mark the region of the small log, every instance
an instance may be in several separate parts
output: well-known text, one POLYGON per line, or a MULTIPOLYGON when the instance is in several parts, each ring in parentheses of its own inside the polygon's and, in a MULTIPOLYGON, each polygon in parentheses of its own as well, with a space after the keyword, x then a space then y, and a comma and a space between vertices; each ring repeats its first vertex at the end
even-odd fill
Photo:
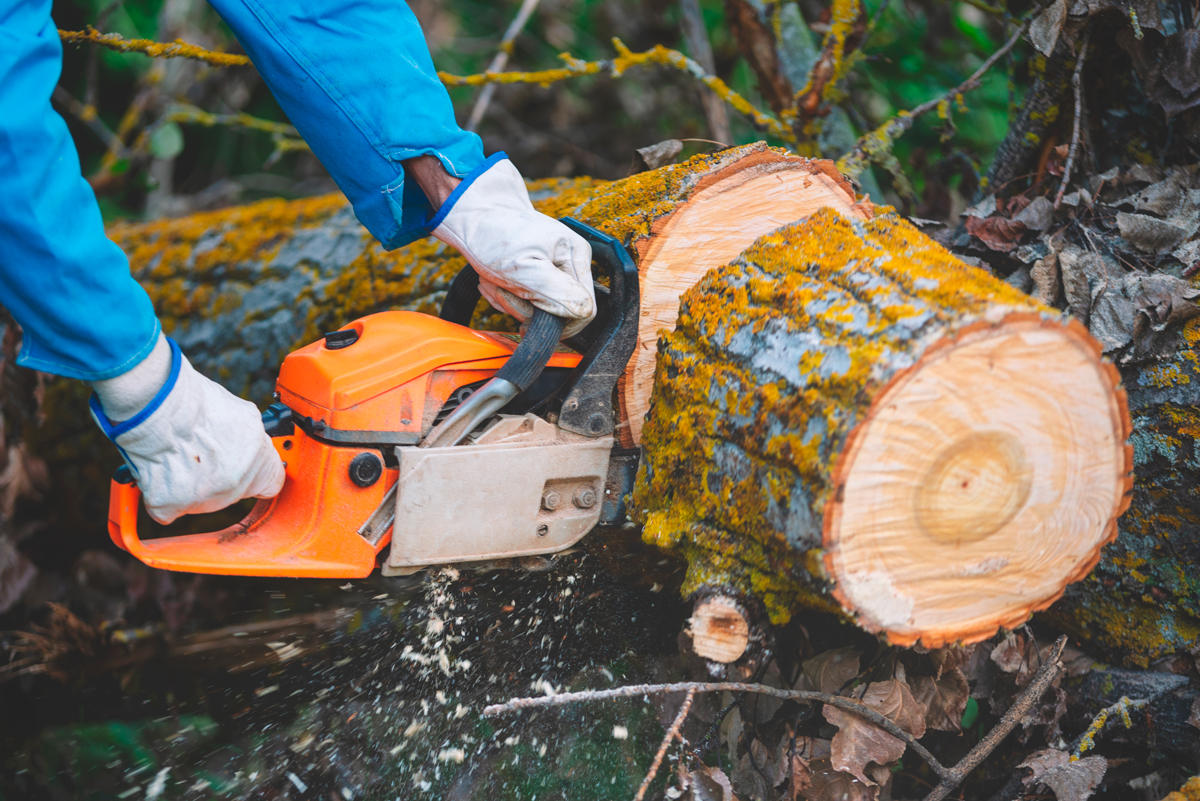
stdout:
POLYGON ((734 662, 744 654, 749 644, 749 623, 744 608, 733 599, 722 595, 710 595, 697 601, 693 614, 689 622, 694 652, 700 656, 719 663, 734 662))
POLYGON ((786 620, 799 604, 848 613, 865 629, 885 634, 892 643, 937 647, 957 641, 977 642, 1051 604, 1069 583, 1086 576, 1115 534, 1131 482, 1130 424, 1116 370, 1084 328, 955 257, 894 214, 862 222, 826 209, 762 238, 729 265, 716 269, 684 296, 677 330, 662 339, 652 408, 642 442, 645 457, 630 507, 645 527, 646 538, 689 559, 686 593, 704 586, 728 586, 761 600, 774 621, 786 620))

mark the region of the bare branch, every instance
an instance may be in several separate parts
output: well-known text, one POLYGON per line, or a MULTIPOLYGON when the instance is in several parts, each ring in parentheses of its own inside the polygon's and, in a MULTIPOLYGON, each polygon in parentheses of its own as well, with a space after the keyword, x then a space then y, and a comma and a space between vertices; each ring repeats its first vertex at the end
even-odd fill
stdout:
POLYGON ((1082 87, 1082 72, 1090 41, 1090 24, 1085 30, 1072 77, 1072 84, 1074 92, 1074 115, 1072 137, 1061 183, 1055 198, 1054 207, 1056 211, 1060 206, 1069 183, 1077 151, 1080 135, 1083 106, 1082 87))
POLYGON ((1026 688, 996 726, 981 740, 966 755, 942 780, 936 788, 925 797, 924 801, 942 801, 1002 742, 1017 724, 1024 720, 1063 667, 1060 659, 1068 638, 1064 635, 1052 646, 1047 657, 1026 688))
POLYGON ((764 685, 735 682, 679 682, 670 684, 646 685, 633 685, 606 690, 586 691, 537 697, 513 699, 506 703, 487 706, 482 712, 485 717, 536 707, 559 706, 582 702, 690 691, 698 693, 725 692, 744 692, 767 695, 785 700, 818 701, 857 715, 878 726, 904 742, 926 761, 939 777, 949 776, 950 772, 915 738, 892 721, 858 700, 819 692, 781 689, 764 685))
POLYGON ((938 97, 921 104, 909 111, 903 111, 874 130, 862 136, 851 150, 836 163, 840 172, 849 177, 857 176, 870 162, 879 160, 890 153, 894 140, 910 129, 916 118, 936 108, 941 104, 978 87, 984 74, 1014 47, 1028 28, 1028 21, 1021 26, 1003 46, 989 57, 966 81, 938 97))
POLYGON ((643 801, 646 792, 655 777, 669 746, 674 739, 679 736, 680 729, 688 714, 695 694, 694 690, 689 689, 678 713, 673 723, 667 732, 652 762, 651 766, 636 795, 634 801, 643 801))
MULTIPOLYGON (((497 53, 487 68, 487 72, 504 72, 516 38, 524 28, 541 0, 523 0, 516 16, 503 35, 497 53)), ((495 92, 495 84, 488 84, 483 89, 473 107, 465 129, 472 132, 476 131, 484 116, 495 92)))
MULTIPOLYGON (((708 34, 704 22, 699 0, 680 0, 681 22, 681 29, 685 43, 698 64, 709 74, 715 74, 715 63, 708 34)), ((726 147, 733 143, 732 134, 725 106, 721 99, 711 92, 702 90, 702 100, 711 136, 723 143, 726 147)))

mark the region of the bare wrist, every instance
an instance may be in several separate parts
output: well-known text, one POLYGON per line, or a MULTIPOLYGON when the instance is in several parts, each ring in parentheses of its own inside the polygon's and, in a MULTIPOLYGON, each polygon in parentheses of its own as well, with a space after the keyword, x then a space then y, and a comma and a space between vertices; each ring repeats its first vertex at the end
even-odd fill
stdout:
POLYGON ((439 208, 462 181, 447 172, 439 159, 432 155, 426 154, 402 162, 408 176, 416 181, 435 210, 439 208))

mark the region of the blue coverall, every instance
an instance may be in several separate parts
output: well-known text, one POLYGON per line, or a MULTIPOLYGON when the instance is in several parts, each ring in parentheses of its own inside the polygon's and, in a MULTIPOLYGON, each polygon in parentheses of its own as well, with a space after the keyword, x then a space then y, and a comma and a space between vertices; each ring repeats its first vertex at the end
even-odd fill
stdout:
MULTIPOLYGON (((61 73, 62 46, 50 14, 52 0, 0 0, 0 302, 24 328, 24 343, 18 364, 50 373, 87 380, 109 379, 130 369, 150 353, 161 330, 149 297, 131 276, 127 257, 106 237, 94 193, 82 177, 78 156, 65 123, 49 100, 61 73)), ((425 154, 436 155, 449 173, 463 178, 484 162, 481 140, 458 127, 448 95, 438 80, 418 21, 402 0, 209 0, 227 22, 289 118, 351 202, 359 221, 390 250, 428 234, 424 225, 432 209, 415 181, 406 181, 401 161, 425 154)))

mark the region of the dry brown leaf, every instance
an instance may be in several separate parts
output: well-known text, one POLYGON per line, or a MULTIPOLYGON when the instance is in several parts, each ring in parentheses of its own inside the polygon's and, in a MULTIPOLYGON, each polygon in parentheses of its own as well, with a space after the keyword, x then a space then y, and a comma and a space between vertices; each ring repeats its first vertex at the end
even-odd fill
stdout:
POLYGON ((680 775, 682 788, 685 792, 682 801, 736 801, 731 784, 727 776, 719 768, 711 767, 703 767, 693 772, 682 771, 680 775))
MULTIPOLYGON (((822 710, 826 720, 840 728, 831 743, 831 763, 836 769, 846 771, 868 785, 874 784, 867 776, 865 770, 869 762, 885 765, 901 757, 906 747, 905 743, 873 724, 855 714, 843 711, 827 704, 822 710)), ((925 734, 926 707, 914 698, 907 684, 899 679, 869 684, 862 698, 863 703, 880 713, 917 738, 925 734)))
POLYGON ((37 571, 33 564, 23 555, 7 537, 0 536, 0 615, 16 604, 37 575, 37 571))
POLYGON ((975 646, 960 646, 954 645, 930 651, 929 656, 937 671, 934 678, 941 678, 944 673, 965 666, 970 660, 975 650, 975 646))
POLYGON ((866 785, 874 784, 864 773, 868 763, 888 764, 900 758, 907 747, 904 742, 894 737, 875 725, 854 714, 826 705, 822 710, 827 721, 839 727, 838 733, 834 736, 831 746, 831 764, 835 769, 848 772, 866 785))
POLYGON ((812 787, 812 773, 809 762, 797 753, 792 753, 790 761, 788 801, 796 801, 800 798, 805 797, 805 792, 812 787))
POLYGON ((665 165, 673 163, 683 148, 683 142, 676 139, 669 139, 649 146, 637 149, 637 153, 641 156, 649 169, 656 169, 665 165))
POLYGON ((1036 16, 1030 26, 1028 33, 1030 41, 1039 52, 1048 57, 1054 49, 1067 16, 1067 5, 1066 0, 1056 0, 1051 3, 1036 16))
POLYGON ((926 722, 927 726, 940 731, 957 732, 961 731, 961 721, 969 696, 969 686, 965 675, 959 667, 944 672, 940 677, 919 677, 913 680, 912 691, 916 700, 927 707, 926 722))
POLYGON ((838 692, 859 674, 861 652, 851 647, 843 647, 818 654, 802 663, 803 673, 817 691, 829 694, 838 692))
POLYGON ((976 237, 991 250, 1007 253, 1015 250, 1026 229, 1025 224, 1003 217, 995 216, 984 219, 980 219, 976 217, 967 217, 966 228, 969 234, 976 237))
POLYGON ((1020 766, 1030 768, 1032 775, 1023 779, 1025 784, 1038 783, 1050 788, 1059 801, 1086 801, 1101 782, 1107 769, 1107 762, 1102 756, 1092 756, 1072 761, 1068 753, 1052 749, 1046 749, 1030 755, 1020 766))
POLYGON ((1200 698, 1196 698, 1193 702, 1190 712, 1190 714, 1186 722, 1191 725, 1197 728, 1200 728, 1200 698))
POLYGON ((1015 632, 1011 632, 991 651, 991 658, 1004 673, 1014 673, 1025 665, 1027 658, 1027 642, 1023 636, 1015 632))
POLYGON ((829 758, 810 761, 810 785, 801 792, 800 796, 810 801, 874 801, 878 788, 865 784, 849 774, 834 768, 829 758))

